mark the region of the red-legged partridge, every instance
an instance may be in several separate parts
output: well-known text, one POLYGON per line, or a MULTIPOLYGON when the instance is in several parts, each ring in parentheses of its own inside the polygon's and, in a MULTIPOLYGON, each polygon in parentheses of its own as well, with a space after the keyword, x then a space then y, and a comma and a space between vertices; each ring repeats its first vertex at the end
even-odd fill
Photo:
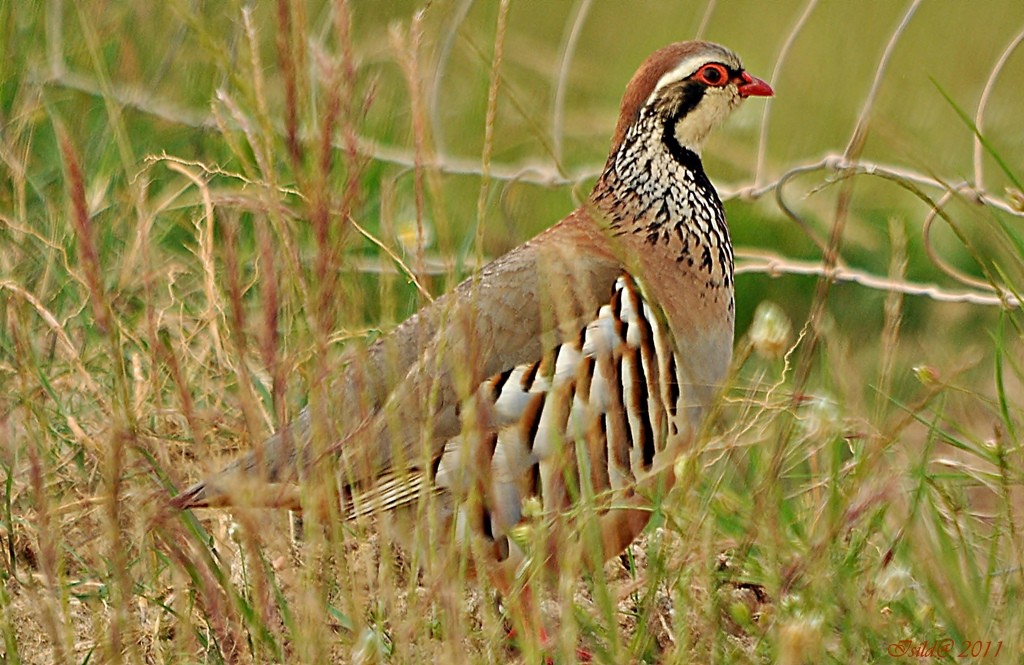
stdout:
POLYGON ((598 563, 620 552, 637 537, 648 521, 652 491, 671 486, 675 459, 691 445, 731 362, 734 320, 733 252, 721 202, 698 157, 705 139, 747 96, 772 96, 771 86, 747 73, 733 52, 710 42, 675 42, 653 53, 628 83, 606 166, 586 202, 555 226, 499 258, 354 358, 327 392, 331 401, 317 412, 336 435, 323 433, 308 410, 254 451, 172 499, 174 507, 187 508, 238 503, 297 506, 296 481, 324 449, 337 456, 338 484, 345 518, 399 510, 422 517, 419 503, 428 499, 451 543, 480 538, 493 560, 488 567, 499 588, 507 590, 525 553, 516 527, 528 521, 558 530, 570 514, 590 514, 599 529, 601 550, 587 546, 588 556, 598 563), (574 511, 585 502, 592 511, 574 511))

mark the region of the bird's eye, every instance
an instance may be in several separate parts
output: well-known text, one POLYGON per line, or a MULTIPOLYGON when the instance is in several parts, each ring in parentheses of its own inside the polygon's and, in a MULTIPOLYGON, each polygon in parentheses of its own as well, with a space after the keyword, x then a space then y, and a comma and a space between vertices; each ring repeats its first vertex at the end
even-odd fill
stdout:
POLYGON ((711 63, 703 66, 694 75, 697 80, 707 85, 716 87, 723 86, 728 82, 728 71, 723 65, 715 63, 711 63))

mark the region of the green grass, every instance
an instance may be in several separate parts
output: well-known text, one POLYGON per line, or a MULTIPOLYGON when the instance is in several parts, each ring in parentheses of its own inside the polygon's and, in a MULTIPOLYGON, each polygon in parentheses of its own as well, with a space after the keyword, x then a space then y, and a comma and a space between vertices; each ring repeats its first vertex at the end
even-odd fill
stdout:
POLYGON ((739 257, 736 371, 707 436, 679 466, 685 480, 660 502, 647 536, 601 571, 566 570, 544 610, 559 615, 556 659, 572 661, 578 635, 599 662, 894 662, 916 660, 889 645, 954 640, 946 661, 1020 662, 1024 653, 1022 452, 1024 361, 1024 283, 1020 48, 993 69, 1024 24, 1017 0, 973 5, 925 0, 905 20, 912 5, 883 1, 816 4, 801 24, 804 3, 592 3, 584 16, 562 3, 483 3, 278 3, 199 5, 176 0, 168 3, 3 3, 0 12, 0 502, 2 651, 5 662, 490 662, 538 658, 529 635, 521 657, 509 652, 502 618, 483 582, 416 570, 382 528, 307 520, 307 541, 290 544, 287 515, 267 510, 167 517, 162 499, 229 455, 248 448, 324 394, 323 381, 346 348, 374 339, 473 270, 561 218, 584 196, 604 158, 625 82, 651 49, 698 33, 738 50, 756 76, 775 75, 770 115, 752 101, 706 147, 705 166, 724 194, 739 257), (758 306, 768 300, 792 327, 775 342, 750 335, 758 306), (558 68, 574 24, 580 32, 561 88, 558 68), (836 283, 821 282, 827 249, 840 258, 836 283), (757 169, 762 122, 767 117, 762 171, 757 169), (992 75, 981 124, 977 106, 992 75))

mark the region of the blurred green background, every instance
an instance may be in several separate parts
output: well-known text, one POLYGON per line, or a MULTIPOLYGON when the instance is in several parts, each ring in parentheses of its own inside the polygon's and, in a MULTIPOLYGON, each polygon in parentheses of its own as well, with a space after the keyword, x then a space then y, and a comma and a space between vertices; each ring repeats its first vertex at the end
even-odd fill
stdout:
MULTIPOLYGON (((507 174, 526 164, 573 178, 595 174, 604 159, 623 86, 644 56, 659 45, 697 35, 724 43, 740 53, 751 72, 771 79, 776 89, 765 134, 765 158, 756 184, 768 184, 791 168, 846 149, 884 50, 912 3, 878 2, 680 3, 513 3, 509 14, 493 138, 493 163, 507 174), (793 42, 783 63, 777 57, 788 38, 793 42)), ((125 183, 144 171, 143 194, 152 202, 182 186, 180 178, 144 163, 146 156, 165 154, 235 169, 239 159, 212 125, 217 90, 222 90, 251 115, 255 92, 240 5, 233 3, 52 3, 5 4, 2 104, 9 168, 24 169, 2 189, 4 209, 34 212, 32 226, 45 225, 47 236, 61 238, 59 210, 46 210, 63 197, 62 168, 51 125, 58 117, 81 151, 97 223, 112 266, 139 219, 125 204, 125 183)), ((920 2, 896 43, 871 111, 863 159, 903 167, 948 183, 973 182, 972 132, 942 95, 940 88, 971 117, 993 65, 1024 22, 1020 4, 1008 2, 920 2)), ((409 91, 390 32, 422 8, 423 34, 419 64, 429 152, 441 161, 479 166, 498 5, 492 2, 430 3, 353 3, 352 47, 356 61, 357 91, 370 102, 356 124, 360 136, 411 157, 413 114, 409 91)), ((851 264, 880 275, 888 269, 888 218, 896 218, 908 229, 909 278, 927 281, 941 279, 920 250, 920 222, 928 208, 897 187, 861 178, 854 192, 853 217, 842 248, 851 264)), ((491 188, 484 217, 484 255, 494 257, 559 219, 587 189, 587 176, 578 187, 533 185, 524 178, 502 178, 491 188)), ((704 157, 709 172, 725 191, 753 183, 764 104, 749 103, 711 142, 704 157)), ((476 225, 479 178, 441 173, 430 207, 437 254, 463 258, 476 225)), ((732 228, 737 245, 769 248, 794 258, 816 258, 821 253, 768 201, 756 207, 730 202, 732 228)), ((1019 98, 1024 71, 1015 55, 998 78, 985 115, 984 134, 1007 165, 1024 160, 1019 98)), ((413 215, 412 171, 378 160, 365 166, 358 219, 374 232, 380 229, 382 205, 398 218, 413 215), (388 201, 381 200, 380 182, 386 182, 388 201)), ((251 9, 270 127, 282 131, 284 108, 283 74, 275 48, 275 6, 263 2, 251 9)), ((796 277, 772 282, 749 276, 740 282, 740 329, 744 328, 757 301, 773 294, 796 320, 804 314, 814 280, 796 277)), ((828 175, 820 172, 794 182, 789 196, 824 236, 835 211, 829 192, 804 197, 828 175)), ((307 74, 317 80, 317 54, 335 47, 329 4, 302 4, 308 28, 307 74)), ((853 289, 847 324, 876 327, 878 295, 853 289)), ((942 223, 936 241, 953 263, 978 276, 978 268, 942 223)), ((986 154, 984 188, 999 197, 1011 183, 986 154)), ((310 139, 314 130, 323 80, 308 90, 303 128, 310 139)), ((158 219, 169 243, 180 242, 172 216, 158 219)), ((984 222, 959 209, 967 233, 984 222)), ((31 260, 7 252, 8 270, 19 260, 31 260)), ((399 320, 413 306, 410 302, 391 315, 399 320)), ((292 180, 286 167, 277 176, 282 185, 292 180)))

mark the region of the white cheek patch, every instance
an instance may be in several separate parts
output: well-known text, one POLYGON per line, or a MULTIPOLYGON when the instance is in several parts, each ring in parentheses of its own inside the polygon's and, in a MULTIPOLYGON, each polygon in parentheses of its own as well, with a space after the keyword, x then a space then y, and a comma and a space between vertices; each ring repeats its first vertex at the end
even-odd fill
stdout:
POLYGON ((723 123, 740 100, 734 89, 735 88, 708 88, 701 103, 686 116, 686 122, 675 122, 675 136, 679 144, 688 148, 699 154, 704 141, 713 128, 723 123))

